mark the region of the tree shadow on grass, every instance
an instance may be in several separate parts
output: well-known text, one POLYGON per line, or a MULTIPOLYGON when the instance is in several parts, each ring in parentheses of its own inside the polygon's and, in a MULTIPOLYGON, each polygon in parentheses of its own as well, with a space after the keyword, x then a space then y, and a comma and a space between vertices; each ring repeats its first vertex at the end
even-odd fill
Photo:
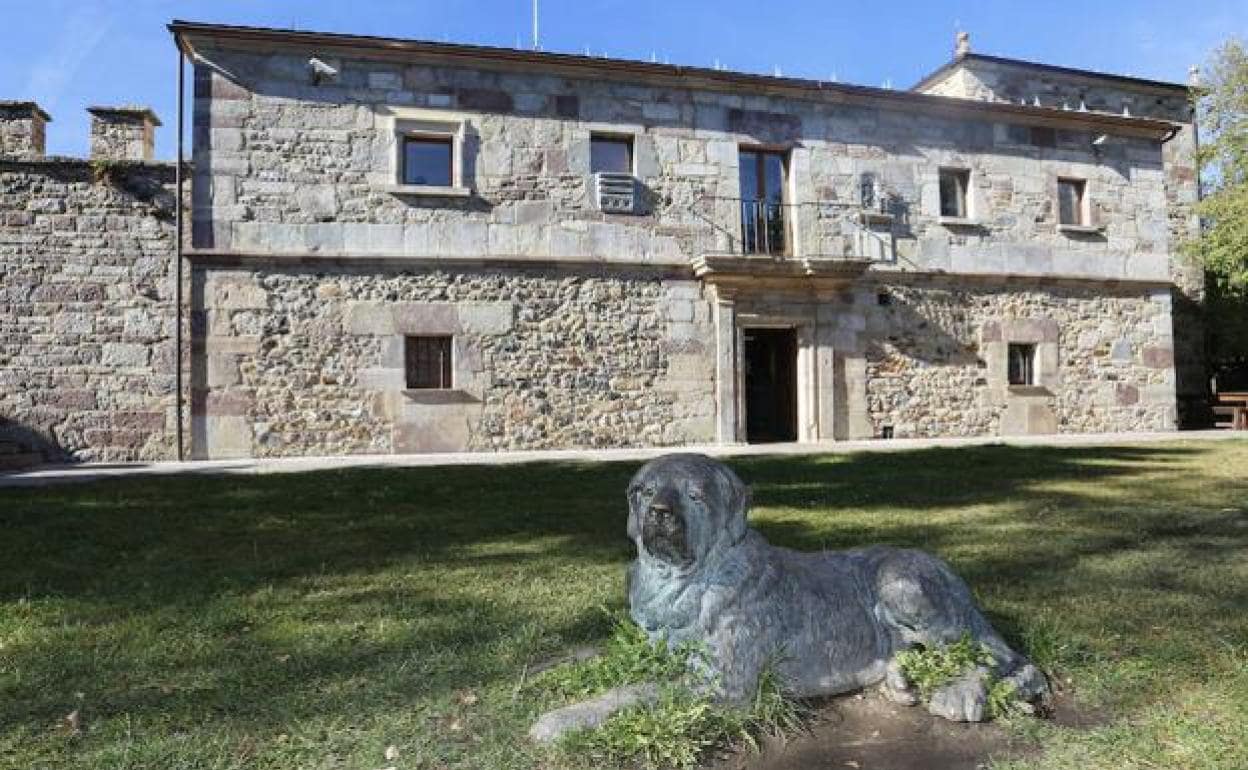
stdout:
MULTIPOLYGON (((273 476, 162 478, 0 492, 5 533, 0 554, 0 607, 21 607, 13 626, 27 630, 3 652, 25 678, 1 687, 0 724, 45 723, 67 709, 67 692, 89 690, 100 713, 145 715, 170 731, 209 721, 222 729, 270 729, 335 712, 360 721, 388 709, 444 702, 455 690, 507 680, 552 644, 602 638, 608 626, 594 607, 603 595, 622 597, 624 567, 633 554, 624 534, 624 489, 637 464, 544 463, 518 466, 350 470, 273 476)), ((883 543, 929 549, 945 557, 988 602, 990 614, 1016 642, 1026 636, 1028 612, 1060 613, 1083 602, 1109 628, 1146 629, 1176 618, 1212 628, 1248 603, 1244 590, 1226 584, 1211 592, 1208 575, 1182 569, 1178 560, 1227 561, 1248 544, 1242 509, 1222 510, 1244 487, 1213 488, 1196 472, 1210 448, 1158 446, 1098 448, 984 447, 854 455, 741 458, 730 462, 754 489, 754 523, 773 543, 806 550, 883 543), (1135 608, 1115 607, 1105 598, 1136 592, 1153 597, 1135 608)))

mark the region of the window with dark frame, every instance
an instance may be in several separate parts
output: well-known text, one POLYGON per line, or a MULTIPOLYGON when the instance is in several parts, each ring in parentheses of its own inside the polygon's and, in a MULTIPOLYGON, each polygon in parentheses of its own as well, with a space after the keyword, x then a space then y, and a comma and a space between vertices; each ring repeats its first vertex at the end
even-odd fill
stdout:
POLYGON ((453 164, 453 137, 441 137, 409 136, 403 138, 403 185, 451 187, 454 183, 453 164))
POLYGON ((1084 208, 1084 197, 1087 183, 1083 180, 1073 179, 1058 179, 1059 224, 1066 225, 1085 225, 1084 208))
POLYGON ((1012 386, 1032 386, 1036 385, 1035 376, 1036 344, 1011 343, 1008 347, 1008 383, 1012 386))
POLYGON ((633 170, 633 143, 631 137, 607 135, 591 135, 591 173, 616 173, 631 174, 633 170))
POLYGON ((967 202, 970 177, 969 171, 964 169, 941 169, 939 173, 940 216, 962 219, 969 218, 969 210, 967 202))
POLYGON ((405 366, 406 388, 410 390, 425 389, 452 389, 452 336, 407 336, 405 340, 405 366))
POLYGON ((739 176, 741 200, 743 252, 759 254, 787 254, 787 230, 784 205, 787 164, 785 153, 773 151, 742 148, 739 152, 739 176))

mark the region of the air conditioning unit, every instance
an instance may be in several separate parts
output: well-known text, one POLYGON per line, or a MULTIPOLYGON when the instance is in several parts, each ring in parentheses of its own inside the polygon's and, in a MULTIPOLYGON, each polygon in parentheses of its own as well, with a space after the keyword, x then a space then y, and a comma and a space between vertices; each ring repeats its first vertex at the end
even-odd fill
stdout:
POLYGON ((599 210, 607 213, 628 214, 638 213, 637 186, 634 177, 630 174, 614 172, 598 172, 593 175, 594 183, 594 196, 599 210))

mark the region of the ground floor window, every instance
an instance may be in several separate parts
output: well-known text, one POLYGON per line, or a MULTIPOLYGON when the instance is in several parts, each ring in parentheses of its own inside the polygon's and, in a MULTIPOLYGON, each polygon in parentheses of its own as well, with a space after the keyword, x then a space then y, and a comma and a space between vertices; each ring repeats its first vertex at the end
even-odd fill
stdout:
POLYGON ((405 368, 407 389, 452 389, 452 336, 407 336, 405 340, 405 368))
POLYGON ((1029 386, 1035 385, 1035 368, 1036 344, 1027 344, 1011 343, 1008 347, 1008 381, 1010 385, 1029 386))

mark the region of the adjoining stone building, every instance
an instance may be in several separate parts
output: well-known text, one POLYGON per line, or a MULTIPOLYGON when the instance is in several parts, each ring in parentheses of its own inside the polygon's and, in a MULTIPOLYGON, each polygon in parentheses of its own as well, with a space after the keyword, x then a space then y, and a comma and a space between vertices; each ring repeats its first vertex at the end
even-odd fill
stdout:
POLYGON ((1175 245, 1193 229, 1195 131, 1183 86, 983 56, 960 49, 954 60, 908 91, 510 49, 177 22, 170 29, 194 68, 186 390, 188 449, 196 458, 406 452, 1171 429, 1180 405, 1201 399, 1200 273, 1181 264, 1175 245))

